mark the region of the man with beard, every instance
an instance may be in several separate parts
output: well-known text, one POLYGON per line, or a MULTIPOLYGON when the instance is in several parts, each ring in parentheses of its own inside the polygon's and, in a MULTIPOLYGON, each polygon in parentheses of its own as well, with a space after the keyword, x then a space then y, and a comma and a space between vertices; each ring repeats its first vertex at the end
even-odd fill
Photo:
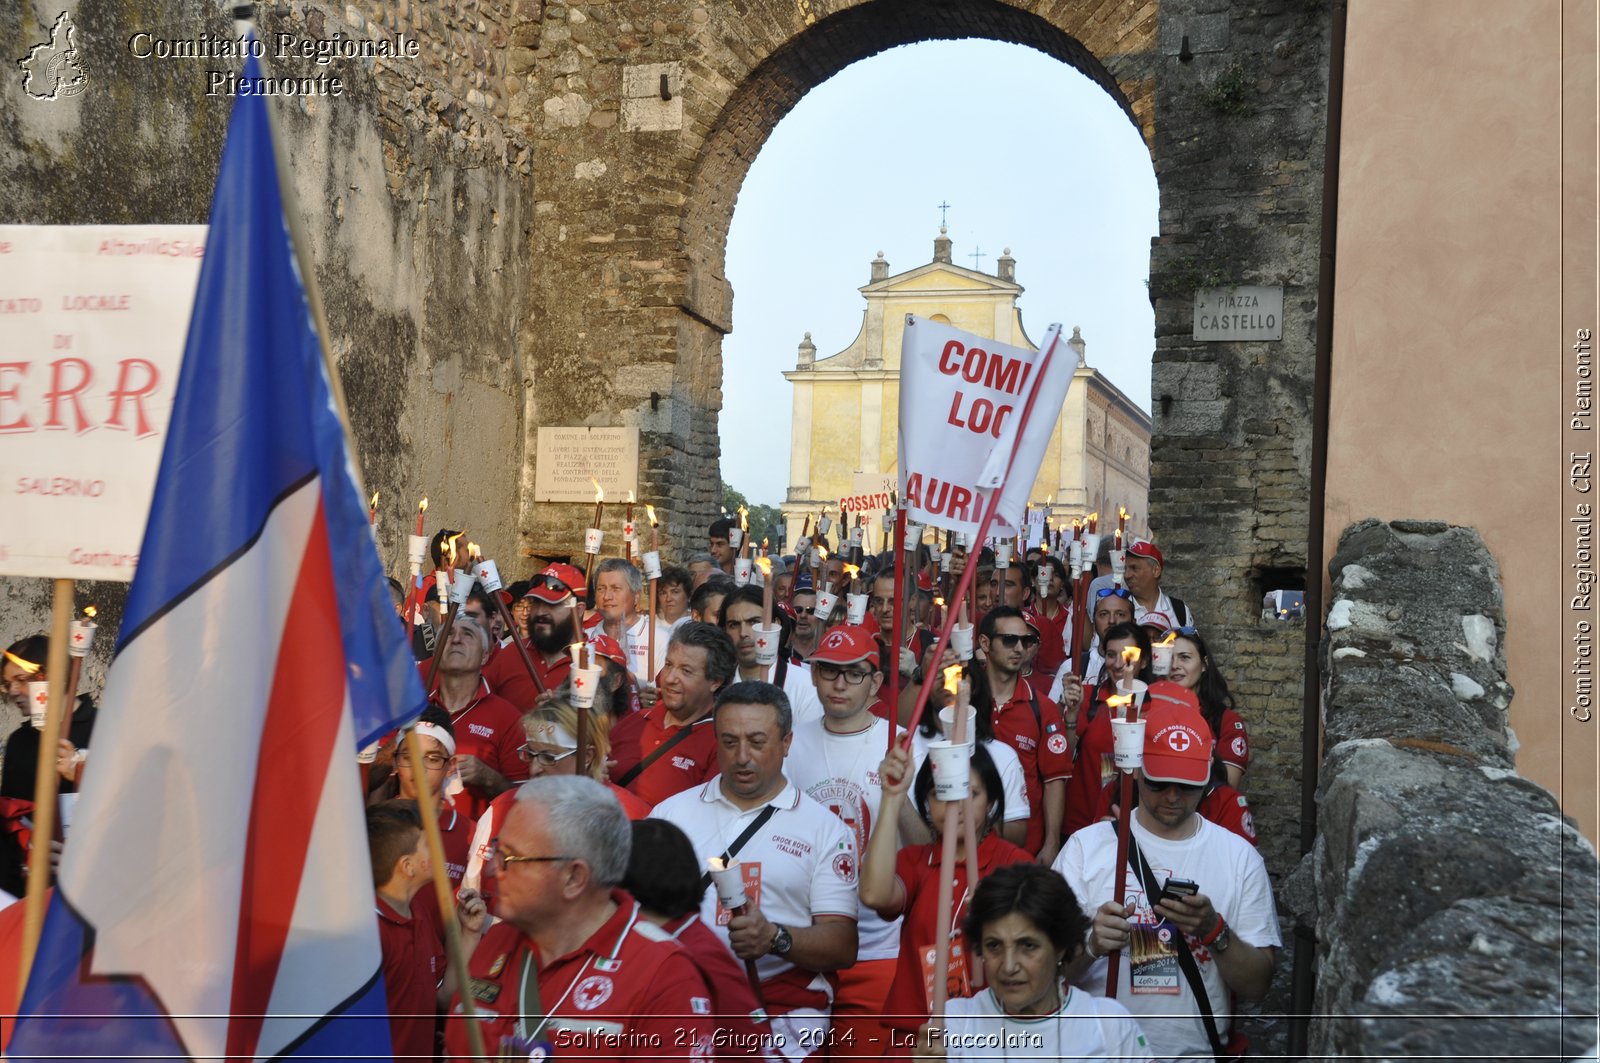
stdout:
POLYGON ((570 646, 579 641, 582 605, 575 591, 584 586, 583 574, 573 566, 563 563, 553 563, 534 579, 524 599, 529 603, 528 623, 530 654, 546 691, 556 691, 569 677, 571 669, 570 646))

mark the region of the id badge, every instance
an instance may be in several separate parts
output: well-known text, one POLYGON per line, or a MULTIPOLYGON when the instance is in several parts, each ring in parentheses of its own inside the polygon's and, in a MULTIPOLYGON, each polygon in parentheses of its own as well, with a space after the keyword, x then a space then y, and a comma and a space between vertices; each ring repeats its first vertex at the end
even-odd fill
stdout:
MULTIPOLYGON (((969 976, 969 964, 967 963, 961 938, 957 936, 951 940, 946 976, 946 999, 966 998, 972 995, 969 976)), ((936 946, 930 945, 921 950, 920 958, 925 990, 925 1001, 933 1001, 936 972, 936 946)))
POLYGON ((1169 921, 1163 920, 1156 924, 1137 923, 1133 925, 1129 947, 1130 965, 1130 991, 1137 995, 1178 995, 1181 991, 1182 975, 1177 956, 1175 938, 1181 932, 1169 921))

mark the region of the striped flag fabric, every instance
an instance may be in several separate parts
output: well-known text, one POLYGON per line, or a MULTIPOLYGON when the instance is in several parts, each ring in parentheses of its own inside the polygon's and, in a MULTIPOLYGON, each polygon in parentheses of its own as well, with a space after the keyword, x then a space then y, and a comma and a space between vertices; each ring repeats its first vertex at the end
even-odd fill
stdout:
MULTIPOLYGON (((356 750, 419 712, 426 701, 386 587, 285 221, 264 98, 241 95, 233 110, 211 211, 209 235, 165 449, 81 795, 8 1056, 12 1061, 50 1057, 273 1058, 390 1057, 356 750)), ((260 76, 252 58, 244 76, 260 76)))

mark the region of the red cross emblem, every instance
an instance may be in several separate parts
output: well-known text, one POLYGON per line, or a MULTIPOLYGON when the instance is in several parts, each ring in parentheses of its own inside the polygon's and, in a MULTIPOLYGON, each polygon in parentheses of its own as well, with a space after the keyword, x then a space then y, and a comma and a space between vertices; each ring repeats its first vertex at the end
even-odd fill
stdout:
POLYGON ((1177 730, 1169 734, 1168 741, 1169 746, 1175 751, 1182 752, 1188 749, 1191 743, 1188 731, 1181 730, 1177 730))
POLYGON ((47 691, 41 691, 34 699, 37 705, 42 707, 46 705, 48 700, 48 695, 47 691))
POLYGON ((596 975, 586 978, 576 986, 573 992, 575 1006, 580 1010, 594 1010, 611 997, 614 987, 611 979, 603 975, 596 975))
POLYGON ((72 641, 75 643, 79 643, 83 641, 84 637, 84 633, 80 631, 74 631, 72 634, 72 641))
POLYGON ((580 675, 574 677, 572 681, 575 690, 582 690, 586 685, 586 680, 580 675))
POLYGON ((769 644, 769 639, 765 636, 759 636, 756 640, 756 646, 760 649, 765 649, 769 644))

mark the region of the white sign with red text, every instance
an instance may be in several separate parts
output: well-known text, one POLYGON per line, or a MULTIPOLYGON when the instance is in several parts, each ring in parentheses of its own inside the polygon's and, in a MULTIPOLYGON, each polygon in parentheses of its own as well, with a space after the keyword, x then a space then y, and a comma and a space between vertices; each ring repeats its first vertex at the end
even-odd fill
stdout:
POLYGON ((899 406, 900 495, 908 506, 908 519, 975 535, 993 490, 1001 490, 997 515, 988 535, 1007 537, 1015 535, 1076 367, 1076 358, 1064 356, 1057 324, 1050 327, 1038 352, 1003 344, 929 320, 907 315, 903 340, 899 406))
POLYGON ((0 226, 0 436, 0 480, 5 518, 0 524, 0 575, 130 581, 138 556, 172 405, 207 232, 202 225, 152 226, 0 226))
POLYGON ((885 473, 855 473, 853 481, 852 494, 840 499, 840 511, 859 513, 891 509, 891 491, 896 488, 896 475, 893 471, 885 473))

